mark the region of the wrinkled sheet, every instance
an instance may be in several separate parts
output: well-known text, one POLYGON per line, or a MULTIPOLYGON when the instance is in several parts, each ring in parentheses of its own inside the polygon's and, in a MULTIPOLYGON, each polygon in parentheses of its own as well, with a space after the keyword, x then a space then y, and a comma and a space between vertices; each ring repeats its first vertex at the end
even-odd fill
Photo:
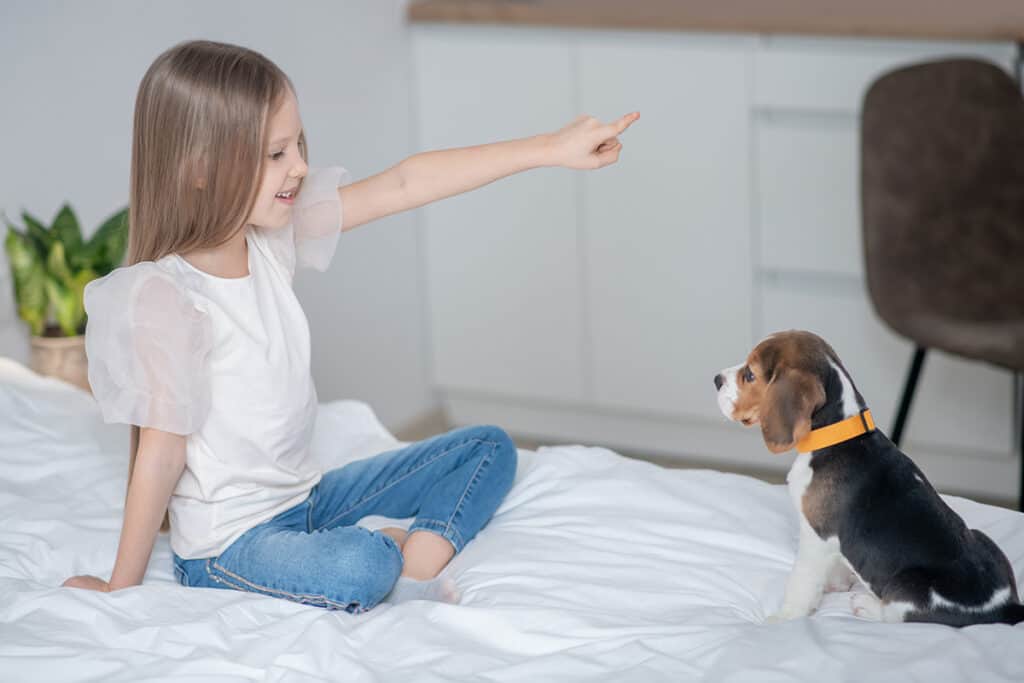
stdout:
MULTIPOLYGON (((503 681, 1003 681, 1024 682, 1024 626, 986 625, 959 630, 935 625, 873 623, 852 617, 848 594, 828 594, 815 616, 781 624, 762 623, 780 603, 797 544, 797 523, 784 488, 746 477, 706 470, 670 470, 597 448, 562 446, 521 452, 516 484, 492 521, 447 570, 463 590, 461 605, 418 602, 381 606, 360 617, 235 591, 181 587, 173 581, 167 536, 159 538, 144 584, 108 595, 58 587, 66 577, 84 572, 109 578, 115 556, 125 484, 127 427, 103 424, 91 397, 63 383, 38 377, 10 360, 0 361, 0 680, 188 680, 503 681)), ((348 401, 322 404, 313 445, 326 468, 395 447, 396 442, 365 404, 348 401)), ((984 530, 1007 552, 1019 577, 1024 570, 1024 515, 950 496, 947 500, 974 527, 984 530)))

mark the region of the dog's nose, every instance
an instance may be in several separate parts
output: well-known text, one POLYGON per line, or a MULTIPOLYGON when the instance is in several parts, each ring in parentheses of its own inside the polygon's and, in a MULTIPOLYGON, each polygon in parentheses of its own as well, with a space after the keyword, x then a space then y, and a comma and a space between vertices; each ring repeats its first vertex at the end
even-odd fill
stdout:
POLYGON ((724 382, 724 378, 721 374, 717 374, 714 378, 714 382, 716 390, 720 390, 724 382))

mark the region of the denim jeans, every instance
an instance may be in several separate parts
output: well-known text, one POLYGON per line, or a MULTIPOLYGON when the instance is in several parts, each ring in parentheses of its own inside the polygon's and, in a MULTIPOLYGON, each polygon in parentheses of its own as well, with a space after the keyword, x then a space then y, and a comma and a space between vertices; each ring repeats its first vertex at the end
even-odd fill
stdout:
POLYGON ((477 426, 460 429, 326 472, 305 501, 250 529, 216 557, 187 560, 174 556, 175 575, 183 585, 250 591, 322 607, 358 613, 370 609, 389 593, 402 570, 403 558, 397 544, 389 536, 354 525, 361 518, 370 515, 399 518, 416 517, 408 531, 424 530, 445 537, 458 553, 490 519, 512 485, 516 469, 517 451, 506 433, 494 426, 477 426))

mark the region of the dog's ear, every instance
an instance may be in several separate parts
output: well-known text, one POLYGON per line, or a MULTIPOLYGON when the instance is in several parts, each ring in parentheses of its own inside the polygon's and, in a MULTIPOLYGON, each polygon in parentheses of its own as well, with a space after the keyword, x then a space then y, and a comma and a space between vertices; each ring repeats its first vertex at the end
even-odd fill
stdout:
POLYGON ((805 371, 790 369, 780 369, 775 372, 763 397, 760 409, 760 422, 765 443, 768 449, 774 453, 781 453, 792 449, 798 441, 809 433, 811 425, 811 414, 825 402, 824 390, 819 379, 812 374, 805 371))

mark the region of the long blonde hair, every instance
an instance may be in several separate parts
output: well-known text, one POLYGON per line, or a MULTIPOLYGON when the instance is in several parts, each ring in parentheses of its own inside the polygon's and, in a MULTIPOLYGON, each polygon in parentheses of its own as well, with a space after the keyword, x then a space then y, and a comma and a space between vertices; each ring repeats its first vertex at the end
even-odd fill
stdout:
MULTIPOLYGON (((248 48, 208 41, 188 41, 172 47, 155 60, 142 79, 135 104, 130 179, 128 265, 159 259, 169 254, 220 246, 242 229, 254 205, 264 167, 268 116, 293 87, 287 76, 266 57, 248 48)), ((129 487, 140 439, 139 426, 132 426, 128 475, 129 487)), ((161 531, 169 530, 169 519, 165 513, 161 531)))

